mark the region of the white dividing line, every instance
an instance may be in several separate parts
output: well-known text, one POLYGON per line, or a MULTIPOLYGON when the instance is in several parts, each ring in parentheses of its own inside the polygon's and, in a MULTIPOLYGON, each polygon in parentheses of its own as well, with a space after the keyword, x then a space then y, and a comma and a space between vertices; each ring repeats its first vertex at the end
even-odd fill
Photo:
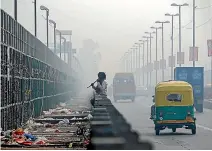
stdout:
POLYGON ((196 126, 205 130, 211 131, 212 133, 212 129, 198 124, 196 124, 196 126))

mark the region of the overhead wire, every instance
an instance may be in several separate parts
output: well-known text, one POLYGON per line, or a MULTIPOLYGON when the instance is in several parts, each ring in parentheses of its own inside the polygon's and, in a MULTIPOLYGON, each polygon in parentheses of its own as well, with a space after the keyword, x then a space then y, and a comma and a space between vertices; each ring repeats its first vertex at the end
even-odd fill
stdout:
MULTIPOLYGON (((198 28, 199 28, 205 25, 212 20, 212 17, 208 19, 208 20, 201 24, 195 27, 198 28)), ((192 28, 185 28, 188 29, 194 29, 192 28)))
MULTIPOLYGON (((181 25, 181 29, 186 27, 194 21, 191 21, 193 20, 189 21, 186 25, 182 26, 181 25)), ((180 28, 174 27, 174 29, 178 29, 180 28)))
POLYGON ((212 5, 208 5, 210 6, 207 6, 199 8, 198 7, 195 9, 199 10, 206 9, 212 7, 212 5))
MULTIPOLYGON (((197 29, 205 25, 211 21, 212 19, 212 17, 208 19, 208 20, 201 24, 196 26, 196 30, 197 29)), ((184 28, 187 26, 194 21, 190 21, 190 22, 183 26, 182 25, 182 29, 194 29, 192 28, 184 28)), ((173 38, 175 40, 179 35, 179 34, 173 38)), ((169 42, 173 39, 169 40, 164 41, 166 42, 169 42)), ((178 27, 177 29, 179 29, 178 27)), ((176 29, 176 28, 175 27, 175 29, 176 29)))

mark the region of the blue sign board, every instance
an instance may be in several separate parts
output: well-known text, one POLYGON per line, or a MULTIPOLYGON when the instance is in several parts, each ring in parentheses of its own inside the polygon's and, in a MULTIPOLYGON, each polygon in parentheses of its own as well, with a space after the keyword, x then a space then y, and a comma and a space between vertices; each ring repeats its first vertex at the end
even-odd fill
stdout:
POLYGON ((204 95, 204 68, 202 67, 176 67, 175 70, 175 80, 180 81, 185 81, 191 84, 193 88, 193 92, 194 96, 195 104, 203 105, 204 95))

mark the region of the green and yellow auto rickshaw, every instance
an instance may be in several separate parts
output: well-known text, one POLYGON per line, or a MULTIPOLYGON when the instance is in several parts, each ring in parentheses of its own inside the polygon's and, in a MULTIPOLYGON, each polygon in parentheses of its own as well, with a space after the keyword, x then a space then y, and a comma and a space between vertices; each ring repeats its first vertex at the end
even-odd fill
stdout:
POLYGON ((194 116, 194 106, 193 91, 192 87, 189 83, 182 81, 169 81, 167 82, 162 82, 158 84, 155 88, 155 92, 154 101, 155 103, 154 107, 155 109, 154 114, 155 114, 153 119, 155 126, 155 131, 156 135, 160 135, 160 130, 164 130, 165 128, 172 129, 173 132, 176 132, 176 129, 179 128, 191 129, 192 133, 192 134, 196 134, 196 126, 195 122, 196 118, 194 116))

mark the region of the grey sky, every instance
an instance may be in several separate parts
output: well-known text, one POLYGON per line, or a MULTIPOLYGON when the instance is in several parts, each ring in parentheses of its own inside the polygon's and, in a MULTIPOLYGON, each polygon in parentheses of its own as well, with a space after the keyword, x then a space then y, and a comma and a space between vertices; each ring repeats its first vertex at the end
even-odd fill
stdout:
MULTIPOLYGON (((168 12, 175 13, 179 11, 169 5, 173 2, 187 2, 191 4, 192 0, 38 0, 38 9, 40 5, 44 5, 50 9, 50 18, 57 22, 58 29, 69 29, 73 30, 73 47, 80 49, 83 39, 90 38, 98 42, 100 46, 99 50, 102 55, 101 69, 104 69, 108 74, 112 74, 119 69, 118 62, 122 55, 136 42, 143 36, 145 31, 150 31, 150 28, 156 20, 171 20, 163 15, 168 12)), ((33 5, 32 0, 18 0, 18 20, 29 30, 34 33, 33 5)), ((211 23, 208 23, 202 27, 197 29, 197 44, 200 48, 200 60, 199 65, 204 65, 210 62, 208 57, 207 59, 206 40, 210 38, 212 34, 207 33, 209 32, 211 23)), ((188 60, 188 56, 189 48, 192 44, 192 30, 187 29, 183 29, 183 37, 182 50, 186 52, 186 60, 188 60)), ((46 14, 42 11, 38 10, 38 37, 45 43, 45 19, 41 16, 46 14)), ((211 8, 197 11, 197 26, 208 20, 212 16, 210 12, 211 8)), ((182 9, 183 16, 182 25, 185 25, 191 21, 192 15, 191 6, 182 9)), ((2 8, 13 15, 13 0, 1 0, 2 8)), ((171 25, 168 23, 165 27, 165 32, 164 36, 165 41, 170 41, 171 25)), ((208 6, 212 0, 197 0, 197 5, 201 7, 208 6)), ((170 42, 165 42, 166 59, 170 54, 170 42)), ((175 55, 178 48, 178 31, 176 28, 175 33, 175 55)), ((175 27, 178 28, 178 17, 175 20, 175 27)), ((159 47, 161 40, 161 36, 159 33, 159 47)), ((192 23, 187 26, 187 28, 192 28, 192 23)), ((53 37, 50 31, 51 43, 53 37)), ((155 47, 154 39, 153 39, 153 50, 155 47)), ((153 51, 153 61, 155 56, 153 51)), ((54 29, 50 28, 51 31, 54 29)), ((192 64, 187 61, 190 65, 192 64)))

